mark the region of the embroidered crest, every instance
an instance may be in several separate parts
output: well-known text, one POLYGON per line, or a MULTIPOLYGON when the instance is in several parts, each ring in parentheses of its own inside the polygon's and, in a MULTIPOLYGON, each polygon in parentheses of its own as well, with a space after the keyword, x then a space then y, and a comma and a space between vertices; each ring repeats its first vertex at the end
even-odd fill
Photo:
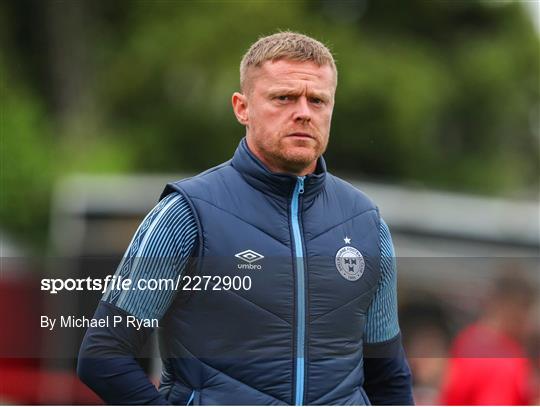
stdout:
POLYGON ((356 281, 363 275, 365 267, 365 262, 363 257, 359 250, 351 246, 345 246, 338 250, 336 255, 335 260, 336 267, 339 273, 346 279, 350 281, 356 281))

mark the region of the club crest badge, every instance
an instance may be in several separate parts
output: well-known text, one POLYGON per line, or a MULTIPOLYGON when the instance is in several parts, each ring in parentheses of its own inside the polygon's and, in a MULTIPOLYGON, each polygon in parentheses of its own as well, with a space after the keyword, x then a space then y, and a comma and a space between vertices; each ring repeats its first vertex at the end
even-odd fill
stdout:
POLYGON ((335 264, 338 271, 344 278, 350 281, 355 281, 359 279, 363 275, 365 267, 365 262, 363 257, 359 250, 351 246, 346 246, 339 249, 335 257, 335 264))

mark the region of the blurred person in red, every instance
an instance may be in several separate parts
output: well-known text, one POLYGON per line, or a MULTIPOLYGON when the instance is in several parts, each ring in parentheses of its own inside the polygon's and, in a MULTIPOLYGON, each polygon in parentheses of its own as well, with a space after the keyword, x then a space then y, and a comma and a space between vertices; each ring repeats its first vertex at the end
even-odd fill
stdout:
POLYGON ((464 328, 453 341, 450 352, 451 357, 442 386, 440 402, 446 405, 531 405, 537 396, 533 390, 533 368, 524 346, 530 327, 530 313, 535 297, 535 291, 530 283, 517 272, 502 275, 497 279, 490 293, 482 316, 474 323, 464 328))

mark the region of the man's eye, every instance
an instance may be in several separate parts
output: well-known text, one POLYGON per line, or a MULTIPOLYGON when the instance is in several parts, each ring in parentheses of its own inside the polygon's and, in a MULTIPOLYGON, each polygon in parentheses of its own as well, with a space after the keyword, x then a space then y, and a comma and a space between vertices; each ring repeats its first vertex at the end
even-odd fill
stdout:
POLYGON ((311 102, 315 104, 321 104, 324 102, 321 99, 317 98, 311 98, 311 102))
POLYGON ((290 100, 290 96, 286 95, 281 95, 276 98, 280 101, 286 101, 290 100))

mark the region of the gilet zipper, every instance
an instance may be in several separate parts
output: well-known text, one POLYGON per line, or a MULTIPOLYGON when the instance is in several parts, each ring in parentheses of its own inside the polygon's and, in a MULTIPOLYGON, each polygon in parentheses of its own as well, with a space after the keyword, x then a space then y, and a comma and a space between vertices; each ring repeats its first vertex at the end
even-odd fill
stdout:
POLYGON ((303 246, 303 241, 300 229, 299 216, 299 198, 304 192, 304 177, 298 177, 291 201, 291 218, 293 234, 296 272, 296 323, 296 361, 295 384, 295 405, 303 405, 304 385, 305 359, 304 353, 305 343, 305 269, 303 246))

